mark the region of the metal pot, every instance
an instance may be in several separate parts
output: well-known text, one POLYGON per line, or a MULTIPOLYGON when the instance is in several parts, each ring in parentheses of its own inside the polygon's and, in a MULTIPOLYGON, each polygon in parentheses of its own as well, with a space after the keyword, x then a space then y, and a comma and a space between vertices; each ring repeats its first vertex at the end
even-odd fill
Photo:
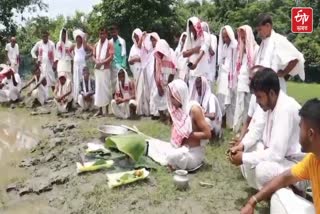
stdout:
POLYGON ((177 188, 177 189, 182 190, 184 190, 188 188, 189 186, 189 184, 188 171, 184 170, 176 170, 174 173, 173 179, 174 183, 177 188))
POLYGON ((113 135, 119 135, 126 134, 128 131, 129 130, 125 128, 120 126, 110 125, 101 125, 103 126, 99 126, 98 129, 101 135, 101 137, 105 138, 113 135))

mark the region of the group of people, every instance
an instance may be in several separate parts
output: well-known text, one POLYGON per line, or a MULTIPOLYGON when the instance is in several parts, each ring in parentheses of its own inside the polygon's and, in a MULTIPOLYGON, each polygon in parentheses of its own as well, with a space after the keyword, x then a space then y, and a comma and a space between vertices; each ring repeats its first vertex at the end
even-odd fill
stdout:
MULTIPOLYGON (((69 42, 67 29, 61 29, 59 42, 55 45, 49 38, 49 34, 45 31, 41 41, 37 42, 31 53, 38 63, 31 81, 23 86, 18 74, 19 58, 18 47, 13 37, 6 48, 10 66, 5 66, 0 74, 2 80, 0 86, 0 102, 17 100, 21 90, 30 87, 28 94, 40 105, 44 105, 48 99, 48 88, 52 88, 55 103, 60 112, 65 112, 78 105, 84 110, 98 108, 97 115, 107 114, 109 107, 115 116, 125 119, 139 115, 171 122, 172 127, 170 143, 152 139, 148 141, 148 155, 157 162, 173 169, 195 170, 202 165, 205 157, 205 146, 208 140, 221 136, 223 124, 240 134, 232 141, 232 146, 228 151, 229 162, 239 167, 249 186, 261 191, 252 197, 243 209, 241 213, 252 213, 255 206, 259 201, 268 197, 279 188, 294 184, 295 188, 302 190, 306 185, 298 181, 311 179, 316 210, 320 212, 319 182, 320 162, 320 101, 316 99, 309 101, 301 108, 300 104, 286 94, 286 80, 288 76, 299 76, 304 81, 304 56, 286 38, 273 30, 271 15, 261 13, 257 18, 256 29, 261 40, 260 47, 257 43, 251 27, 246 24, 237 28, 237 39, 232 28, 228 25, 222 27, 219 34, 219 40, 210 31, 208 24, 195 17, 188 19, 186 29, 181 35, 175 51, 156 32, 148 33, 138 28, 132 32, 133 45, 127 58, 125 40, 118 35, 118 28, 115 24, 110 29, 112 39, 108 40, 108 31, 104 28, 99 31, 99 41, 93 46, 86 42, 87 35, 79 29, 72 32, 76 43, 69 42), (94 79, 90 77, 90 71, 86 63, 90 58, 94 63, 94 79), (127 61, 134 79, 129 78, 127 70, 127 61), (302 152, 313 152, 309 156, 302 152), (56 80, 54 70, 58 71, 56 80), (301 163, 295 164, 303 159, 301 163)), ((276 193, 272 199, 271 208, 282 203, 283 208, 273 213, 285 213, 295 199, 299 205, 299 213, 309 213, 313 208, 312 204, 297 196, 287 189, 276 193), (286 205, 285 201, 291 197, 291 202, 286 205)))

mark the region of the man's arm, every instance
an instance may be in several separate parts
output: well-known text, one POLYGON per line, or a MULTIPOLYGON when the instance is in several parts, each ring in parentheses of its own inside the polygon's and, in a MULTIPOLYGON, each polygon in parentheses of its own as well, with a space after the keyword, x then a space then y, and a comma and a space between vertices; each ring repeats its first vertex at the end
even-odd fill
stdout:
POLYGON ((194 48, 184 51, 183 52, 183 57, 185 58, 189 57, 194 54, 199 53, 201 48, 200 46, 194 48))
POLYGON ((272 195, 275 192, 280 189, 296 183, 297 182, 302 180, 298 178, 297 178, 292 174, 290 169, 289 169, 273 179, 258 192, 258 193, 251 197, 241 211, 241 214, 244 214, 253 213, 255 207, 257 203, 258 202, 269 199, 272 195))
POLYGON ((191 133, 189 137, 190 138, 197 140, 210 139, 211 137, 211 133, 210 128, 206 121, 202 110, 200 106, 194 106, 196 107, 192 107, 191 112, 192 120, 195 121, 196 124, 200 131, 196 131, 191 133))
POLYGON ((248 129, 250 123, 252 119, 252 117, 248 116, 247 117, 247 118, 245 122, 242 127, 239 138, 239 141, 243 141, 242 140, 246 134, 249 130, 248 129))
POLYGON ((26 85, 21 88, 21 91, 25 89, 31 85, 35 80, 34 76, 30 81, 29 79, 29 81, 26 85))
POLYGON ((32 57, 32 58, 37 59, 37 57, 36 53, 38 50, 38 43, 36 43, 32 49, 30 53, 31 53, 32 57))
POLYGON ((300 60, 296 59, 291 61, 290 61, 284 70, 279 70, 278 72, 278 76, 280 77, 284 77, 289 74, 292 70, 297 64, 299 61, 300 60))
POLYGON ((100 63, 103 64, 109 64, 113 59, 114 53, 113 44, 110 42, 109 42, 107 54, 107 58, 100 63))

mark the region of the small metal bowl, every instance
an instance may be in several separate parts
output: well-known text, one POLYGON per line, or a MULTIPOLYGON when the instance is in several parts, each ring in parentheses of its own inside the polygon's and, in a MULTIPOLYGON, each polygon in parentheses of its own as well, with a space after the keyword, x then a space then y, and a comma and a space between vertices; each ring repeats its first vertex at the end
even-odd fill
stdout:
POLYGON ((101 135, 101 137, 105 138, 113 135, 119 135, 126 134, 128 131, 129 130, 125 128, 120 126, 110 125, 101 125, 103 126, 99 126, 98 129, 101 135))
POLYGON ((174 173, 173 179, 174 183, 177 188, 177 189, 182 190, 186 190, 189 186, 189 184, 188 171, 184 170, 176 170, 174 173))

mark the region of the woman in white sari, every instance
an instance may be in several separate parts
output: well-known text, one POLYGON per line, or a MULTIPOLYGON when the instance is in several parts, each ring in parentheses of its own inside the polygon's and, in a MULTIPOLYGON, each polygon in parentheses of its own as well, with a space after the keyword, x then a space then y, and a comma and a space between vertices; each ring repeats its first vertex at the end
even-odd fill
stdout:
POLYGON ((139 47, 139 42, 142 37, 142 31, 138 28, 133 31, 132 36, 133 43, 134 43, 131 48, 128 61, 130 68, 131 71, 133 75, 135 83, 137 83, 138 77, 142 69, 141 68, 141 47, 139 47))

